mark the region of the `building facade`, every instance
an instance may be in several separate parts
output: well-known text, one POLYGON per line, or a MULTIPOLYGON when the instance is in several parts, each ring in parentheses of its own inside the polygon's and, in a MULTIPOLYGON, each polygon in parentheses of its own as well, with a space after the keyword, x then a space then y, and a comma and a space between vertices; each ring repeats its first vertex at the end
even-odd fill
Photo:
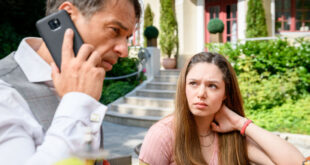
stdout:
MULTIPOLYGON (((219 18, 224 22, 223 42, 236 42, 246 39, 245 33, 246 31, 246 22, 247 4, 249 0, 175 0, 175 10, 178 24, 179 36, 179 49, 178 66, 182 66, 186 59, 194 54, 205 50, 205 44, 210 42, 210 35, 207 29, 208 22, 213 18, 219 18)), ((265 11, 266 20, 268 31, 268 36, 278 36, 276 35, 291 37, 310 35, 310 0, 262 0, 265 11)), ((154 14, 154 26, 159 28, 160 6, 160 0, 143 0, 144 7, 149 3, 154 14)))

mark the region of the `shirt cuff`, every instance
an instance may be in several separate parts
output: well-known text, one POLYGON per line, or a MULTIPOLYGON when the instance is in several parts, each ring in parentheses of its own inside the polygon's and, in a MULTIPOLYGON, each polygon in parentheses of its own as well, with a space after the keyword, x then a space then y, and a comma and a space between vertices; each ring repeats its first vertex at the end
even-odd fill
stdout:
POLYGON ((70 118, 74 120, 79 120, 85 124, 91 127, 93 132, 95 132, 99 131, 101 125, 104 117, 107 110, 107 107, 88 95, 80 92, 70 92, 63 96, 63 97, 60 103, 54 116, 54 118, 70 118))
POLYGON ((86 94, 78 92, 71 92, 65 95, 64 95, 59 105, 55 114, 55 117, 68 117, 72 118, 81 119, 87 121, 91 120, 93 122, 100 122, 102 121, 107 109, 107 107, 96 100, 90 96, 86 94), (93 115, 96 114, 97 118, 93 115))
MULTIPOLYGON (((100 131, 102 123, 107 107, 102 104, 90 96, 83 93, 75 92, 71 92, 63 96, 57 109, 51 126, 47 131, 46 136, 51 136, 59 139, 63 141, 70 148, 71 152, 75 152, 85 148, 86 140, 85 142, 85 137, 87 129, 91 128, 91 135, 93 139, 92 143, 93 149, 99 149, 100 139, 100 131)), ((53 143, 52 141, 47 142, 47 137, 44 144, 53 143)))

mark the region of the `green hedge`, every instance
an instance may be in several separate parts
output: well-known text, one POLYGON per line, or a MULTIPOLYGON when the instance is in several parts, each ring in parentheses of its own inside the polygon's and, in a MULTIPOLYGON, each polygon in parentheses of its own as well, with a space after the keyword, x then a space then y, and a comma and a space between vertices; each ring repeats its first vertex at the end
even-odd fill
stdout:
POLYGON ((307 89, 310 93, 310 41, 305 40, 301 39, 295 41, 295 47, 286 40, 276 39, 278 40, 260 41, 250 41, 243 44, 237 44, 236 46, 232 46, 229 42, 221 45, 207 44, 209 51, 216 51, 227 56, 230 61, 233 65, 238 75, 239 74, 244 71, 242 67, 242 63, 244 63, 244 59, 248 57, 252 64, 253 70, 255 70, 260 74, 268 72, 273 75, 280 73, 285 73, 289 69, 293 69, 297 72, 300 77, 300 82, 297 88, 307 89))
MULTIPOLYGON (((143 81, 146 79, 143 72, 139 73, 141 74, 127 78, 118 80, 105 80, 104 82, 101 99, 99 100, 104 104, 108 104, 125 95, 132 90, 143 81)), ((106 73, 106 77, 117 77, 133 73, 138 71, 138 67, 139 61, 137 58, 130 58, 126 57, 128 58, 119 58, 118 62, 114 65, 112 70, 106 73)))
POLYGON ((250 110, 256 110, 269 109, 276 106, 279 106, 288 102, 293 102, 300 98, 300 94, 305 93, 305 91, 300 90, 298 87, 300 82, 300 78, 295 69, 288 70, 284 73, 280 73, 272 76, 269 72, 265 72, 261 74, 259 74, 251 68, 251 64, 252 63, 248 62, 244 64, 244 71, 238 75, 238 79, 243 98, 244 102, 245 109, 250 110))
POLYGON ((133 84, 129 82, 119 81, 115 82, 114 82, 107 86, 103 88, 102 95, 100 101, 104 104, 106 105, 125 95, 129 92, 133 90, 136 86, 136 85, 134 82, 133 84))
POLYGON ((256 111, 251 111, 253 110, 246 111, 246 115, 254 121, 254 123, 270 131, 285 132, 295 133, 302 134, 306 134, 310 135, 310 95, 307 95, 300 99, 295 103, 287 103, 281 106, 278 106, 271 109, 256 111))
POLYGON ((45 0, 32 0, 31 2, 27 1, 19 0, 1 0, 0 3, 1 18, 0 25, 0 59, 4 57, 13 51, 15 51, 21 40, 23 38, 27 36, 38 36, 38 34, 35 26, 35 22, 40 18, 44 17, 45 7, 45 0))
POLYGON ((17 33, 16 32, 14 28, 8 23, 2 23, 4 24, 0 24, 0 59, 1 59, 11 53, 11 52, 16 50, 20 42, 23 37, 23 36, 17 33))
POLYGON ((302 39, 296 40, 293 45, 286 40, 279 40, 261 41, 253 41, 243 44, 231 45, 230 43, 220 44, 207 44, 209 51, 218 52, 226 56, 236 70, 247 116, 253 120, 257 124, 270 131, 290 132, 293 133, 310 134, 310 58, 310 42, 302 39))

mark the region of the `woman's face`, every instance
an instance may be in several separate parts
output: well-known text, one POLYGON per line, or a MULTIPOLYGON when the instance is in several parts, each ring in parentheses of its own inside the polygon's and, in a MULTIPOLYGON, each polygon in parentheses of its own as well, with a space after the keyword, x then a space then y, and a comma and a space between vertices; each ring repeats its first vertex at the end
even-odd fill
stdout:
POLYGON ((222 103, 225 98, 225 83, 223 79, 223 74, 219 68, 215 64, 203 62, 193 65, 189 71, 186 78, 186 95, 188 103, 191 113, 195 116, 203 117, 212 115, 216 113, 221 107, 222 103))

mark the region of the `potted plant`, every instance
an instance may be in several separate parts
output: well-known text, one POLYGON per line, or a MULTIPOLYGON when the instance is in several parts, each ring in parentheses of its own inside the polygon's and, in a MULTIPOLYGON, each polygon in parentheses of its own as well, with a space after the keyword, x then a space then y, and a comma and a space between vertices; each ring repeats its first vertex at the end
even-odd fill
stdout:
POLYGON ((159 34, 159 33, 158 29, 154 26, 150 26, 146 27, 146 28, 144 32, 144 36, 146 37, 147 41, 147 46, 150 47, 157 47, 157 38, 159 34))
POLYGON ((216 18, 215 19, 211 19, 208 24, 208 28, 207 26, 209 33, 210 31, 210 42, 214 42, 218 43, 219 42, 223 42, 222 33, 224 29, 224 25, 222 21, 220 19, 216 18))
POLYGON ((172 57, 173 53, 177 52, 176 56, 178 52, 178 37, 177 22, 175 17, 173 0, 160 0, 161 7, 160 16, 160 32, 161 30, 160 37, 160 43, 159 41, 161 51, 163 55, 167 56, 169 58, 165 58, 162 60, 162 64, 165 69, 172 69, 176 68, 176 61, 175 57, 172 57))

